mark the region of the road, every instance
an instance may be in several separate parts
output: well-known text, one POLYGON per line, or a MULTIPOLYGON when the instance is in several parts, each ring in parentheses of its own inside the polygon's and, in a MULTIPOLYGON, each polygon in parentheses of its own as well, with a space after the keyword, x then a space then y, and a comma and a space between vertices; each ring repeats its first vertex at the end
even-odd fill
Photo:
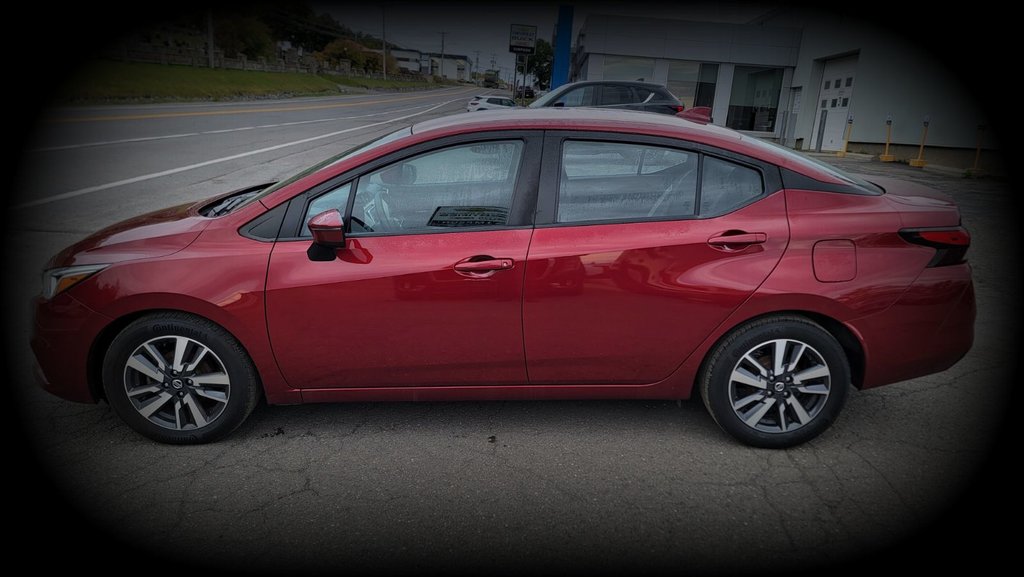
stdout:
POLYGON ((123 426, 106 405, 79 405, 53 398, 33 386, 27 342, 30 320, 26 303, 38 288, 38 271, 50 255, 74 240, 130 215, 281 177, 359 142, 414 121, 461 111, 472 90, 450 89, 434 92, 229 104, 100 107, 54 110, 41 120, 34 140, 27 144, 19 184, 8 198, 5 268, 7 280, 8 385, 24 418, 31 461, 39 477, 8 466, 10 525, 24 536, 13 545, 51 543, 57 563, 128 567, 144 554, 146 567, 182 563, 236 570, 344 569, 402 573, 437 570, 609 572, 630 569, 695 573, 800 570, 823 564, 920 567, 987 555, 1010 540, 986 521, 987 507, 1000 506, 1009 482, 994 474, 993 445, 1016 367, 1019 278, 1012 222, 1013 204, 1003 185, 850 158, 838 162, 856 169, 923 180, 956 196, 972 233, 979 308, 975 349, 946 373, 852 395, 840 421, 819 439, 789 451, 766 451, 742 447, 718 430, 700 404, 649 401, 413 403, 261 407, 226 441, 196 448, 152 444, 123 426), (897 561, 880 561, 888 547, 896 547, 897 561))

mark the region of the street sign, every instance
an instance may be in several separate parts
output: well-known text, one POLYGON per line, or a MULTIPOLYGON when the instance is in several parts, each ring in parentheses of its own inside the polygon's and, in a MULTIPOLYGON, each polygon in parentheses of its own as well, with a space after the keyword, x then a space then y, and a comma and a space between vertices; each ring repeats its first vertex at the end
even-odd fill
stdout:
POLYGON ((510 32, 510 41, 509 50, 511 53, 534 54, 537 34, 537 27, 533 25, 512 24, 510 32))

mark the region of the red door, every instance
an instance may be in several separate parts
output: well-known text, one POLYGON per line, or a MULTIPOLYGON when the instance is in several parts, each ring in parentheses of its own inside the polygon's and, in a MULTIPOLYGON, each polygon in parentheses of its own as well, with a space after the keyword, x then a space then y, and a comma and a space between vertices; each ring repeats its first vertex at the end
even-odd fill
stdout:
POLYGON ((534 162, 523 162, 526 138, 446 146, 388 165, 308 201, 307 216, 327 208, 352 206, 348 215, 351 225, 345 245, 331 261, 313 261, 307 254, 311 240, 278 241, 270 258, 266 294, 268 330, 279 367, 292 387, 305 388, 519 384, 527 382, 523 344, 521 310, 525 258, 533 228, 515 217, 529 212, 518 208, 522 189, 537 178, 517 179, 519 172, 537 168, 539 149, 534 162), (355 198, 349 203, 349 190, 355 189, 355 198))
POLYGON ((789 239, 783 192, 776 190, 778 178, 767 167, 753 166, 687 151, 631 143, 597 142, 575 143, 568 140, 561 144, 562 161, 557 179, 559 191, 551 224, 538 227, 532 239, 527 266, 524 307, 524 335, 530 381, 534 384, 583 383, 654 383, 670 375, 697 345, 761 284, 780 259, 789 239))
POLYGON ((530 229, 350 239, 339 260, 315 263, 307 257, 308 242, 279 242, 272 253, 267 288, 268 325, 276 358, 286 379, 295 388, 309 388, 522 383, 526 381, 520 312, 525 255, 531 233, 530 229), (478 255, 512 260, 512 269, 475 273, 456 272, 455 263, 478 255))

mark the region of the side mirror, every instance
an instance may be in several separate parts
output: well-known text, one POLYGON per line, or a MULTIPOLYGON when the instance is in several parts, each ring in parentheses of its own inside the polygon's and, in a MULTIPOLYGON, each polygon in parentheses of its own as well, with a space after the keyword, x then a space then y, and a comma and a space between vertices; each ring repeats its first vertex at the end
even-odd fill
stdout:
POLYGON ((307 225, 313 236, 314 243, 321 246, 335 248, 344 248, 345 244, 344 227, 344 223, 342 215, 338 209, 330 209, 314 216, 309 220, 307 225))

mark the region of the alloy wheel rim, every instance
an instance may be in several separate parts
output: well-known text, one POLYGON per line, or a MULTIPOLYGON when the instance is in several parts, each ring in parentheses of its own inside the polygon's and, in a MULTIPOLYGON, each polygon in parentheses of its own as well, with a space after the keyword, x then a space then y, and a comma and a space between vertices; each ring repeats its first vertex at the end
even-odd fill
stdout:
POLYGON ((136 411, 150 422, 166 429, 182 431, 201 429, 209 425, 222 415, 230 397, 230 381, 225 365, 211 349, 198 341, 184 336, 170 335, 150 339, 136 348, 125 363, 123 381, 127 397, 136 411))
POLYGON ((764 433, 787 433, 806 426, 818 416, 825 406, 831 390, 831 372, 821 353, 806 343, 792 339, 776 339, 761 343, 747 351, 734 366, 729 378, 729 402, 736 416, 748 427, 764 433))

